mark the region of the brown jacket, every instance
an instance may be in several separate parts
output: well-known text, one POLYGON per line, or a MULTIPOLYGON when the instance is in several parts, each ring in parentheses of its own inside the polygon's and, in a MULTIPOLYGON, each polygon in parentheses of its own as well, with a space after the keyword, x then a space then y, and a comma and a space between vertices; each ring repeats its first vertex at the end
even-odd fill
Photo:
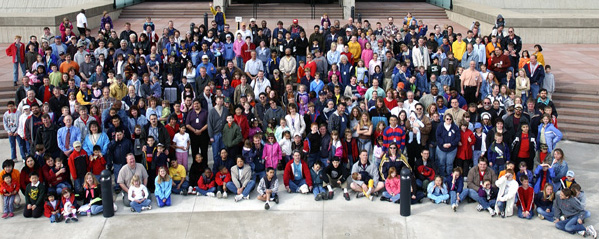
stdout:
MULTIPOLYGON (((474 166, 468 173, 467 180, 467 188, 472 189, 478 191, 479 188, 481 184, 479 175, 480 171, 478 166, 474 166)), ((489 167, 488 166, 483 177, 484 180, 488 179, 491 180, 491 184, 494 185, 498 177, 494 170, 489 167)))

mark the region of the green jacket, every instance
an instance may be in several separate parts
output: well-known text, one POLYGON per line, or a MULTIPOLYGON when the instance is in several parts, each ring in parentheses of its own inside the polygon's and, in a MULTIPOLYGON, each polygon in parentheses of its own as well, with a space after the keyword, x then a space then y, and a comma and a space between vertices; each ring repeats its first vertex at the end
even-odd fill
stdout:
POLYGON ((25 192, 25 200, 27 205, 37 205, 38 207, 43 206, 46 190, 45 192, 45 187, 43 183, 39 182, 38 186, 33 186, 30 182, 27 186, 25 192))
POLYGON ((230 127, 227 123, 223 128, 222 139, 225 146, 226 147, 231 147, 239 144, 243 141, 241 130, 239 126, 234 122, 233 122, 230 127))

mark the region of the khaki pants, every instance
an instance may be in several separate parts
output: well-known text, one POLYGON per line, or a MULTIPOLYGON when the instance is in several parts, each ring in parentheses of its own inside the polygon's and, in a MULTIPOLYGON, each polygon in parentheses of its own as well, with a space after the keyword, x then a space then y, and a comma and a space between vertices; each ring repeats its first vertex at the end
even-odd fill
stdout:
POLYGON ((338 184, 336 179, 333 179, 329 176, 328 176, 330 184, 324 183, 324 187, 328 187, 326 186, 329 185, 333 188, 334 188, 338 187, 343 189, 348 188, 347 185, 347 178, 346 181, 340 184, 338 184))
POLYGON ((384 78, 384 82, 383 82, 382 86, 385 90, 385 92, 392 87, 393 80, 391 79, 393 78, 384 78))

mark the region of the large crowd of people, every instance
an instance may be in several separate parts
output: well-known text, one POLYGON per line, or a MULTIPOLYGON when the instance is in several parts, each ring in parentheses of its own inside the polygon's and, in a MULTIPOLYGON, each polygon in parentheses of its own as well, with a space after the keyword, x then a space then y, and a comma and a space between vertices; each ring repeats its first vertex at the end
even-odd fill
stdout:
POLYGON ((215 19, 208 25, 193 26, 191 30, 176 30, 171 20, 165 28, 155 25, 149 16, 141 27, 125 23, 120 35, 105 12, 98 33, 89 30, 83 9, 73 24, 66 17, 55 35, 47 26, 41 36, 30 36, 27 43, 18 35, 5 52, 14 59, 14 84, 21 83, 3 118, 11 146, 11 158, 3 162, 0 182, 4 205, 3 218, 13 217, 15 207, 23 206, 24 217, 49 217, 51 222, 75 222, 78 215, 99 214, 102 210, 99 176, 103 169, 113 170, 115 194, 122 193, 124 204, 136 213, 150 209, 154 199, 159 207, 170 206, 173 194, 227 198, 230 194, 236 202, 255 198, 265 202, 265 210, 278 203, 280 193, 312 194, 316 201, 333 199, 336 191, 348 202, 352 197, 400 203, 400 193, 410 193, 412 203, 420 203, 426 198, 437 204, 448 203, 454 212, 461 203, 476 202, 478 211, 488 211, 491 216, 531 218, 536 214, 567 232, 596 237, 595 229, 582 223, 591 215, 585 208, 585 196, 568 165, 566 155, 556 144, 563 138, 557 124, 558 114, 550 97, 555 88, 550 66, 546 64, 540 44, 528 53, 514 29, 500 15, 493 28, 484 33, 476 21, 465 34, 454 32, 453 26, 429 25, 409 14, 398 22, 391 16, 384 22, 330 20, 325 14, 318 25, 302 27, 296 18, 288 28, 280 20, 273 30, 263 20, 259 26, 253 18, 234 33, 219 7, 210 6, 215 19), (405 168, 411 173, 412 183, 410 192, 401 192, 399 175, 405 168), (14 168, 19 155, 25 164, 20 171, 14 168), (19 79, 19 67, 24 75, 19 79))

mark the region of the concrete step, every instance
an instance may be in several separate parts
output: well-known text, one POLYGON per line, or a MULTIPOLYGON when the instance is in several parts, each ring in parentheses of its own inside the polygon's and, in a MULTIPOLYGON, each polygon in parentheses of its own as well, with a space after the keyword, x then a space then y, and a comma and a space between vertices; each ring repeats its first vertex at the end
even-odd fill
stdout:
POLYGON ((558 107, 558 111, 559 113, 559 109, 563 108, 582 109, 596 110, 599 109, 599 102, 592 102, 580 101, 564 100, 560 100, 558 101, 553 101, 557 109, 558 107))
MULTIPOLYGON (((268 4, 259 4, 258 9, 257 18, 264 18, 273 19, 282 18, 311 18, 311 9, 309 4, 293 3, 282 4, 276 3, 270 3, 268 4)), ((315 7, 315 16, 318 18, 325 13, 327 13, 331 19, 343 19, 343 9, 337 4, 317 4, 315 7)), ((253 4, 231 4, 226 10, 226 15, 231 18, 235 16, 248 17, 253 17, 253 4)))
POLYGON ((566 115, 582 117, 599 117, 599 111, 595 110, 582 109, 560 108, 562 109, 558 109, 559 114, 562 115, 566 115))
POLYGON ((599 90, 596 86, 592 85, 580 84, 566 84, 562 85, 558 84, 557 86, 556 84, 556 93, 564 93, 579 94, 592 95, 599 96, 599 90))
POLYGON ((560 114, 558 118, 558 126, 560 126, 561 128, 562 123, 573 124, 577 124, 589 126, 594 127, 599 127, 599 118, 591 117, 582 117, 569 115, 565 115, 560 113, 560 114))
POLYGON ((560 131, 569 132, 574 132, 592 134, 599 134, 599 127, 594 127, 587 125, 576 124, 566 123, 562 123, 558 121, 558 126, 560 131))
POLYGON ((573 132, 565 131, 567 132, 563 132, 564 136, 565 139, 573 141, 590 143, 599 144, 599 138, 595 136, 597 135, 596 134, 584 133, 573 132))
POLYGON ((566 101, 575 101, 590 102, 599 103, 599 95, 588 94, 584 94, 563 92, 555 92, 552 96, 552 101, 553 99, 554 103, 566 101))

